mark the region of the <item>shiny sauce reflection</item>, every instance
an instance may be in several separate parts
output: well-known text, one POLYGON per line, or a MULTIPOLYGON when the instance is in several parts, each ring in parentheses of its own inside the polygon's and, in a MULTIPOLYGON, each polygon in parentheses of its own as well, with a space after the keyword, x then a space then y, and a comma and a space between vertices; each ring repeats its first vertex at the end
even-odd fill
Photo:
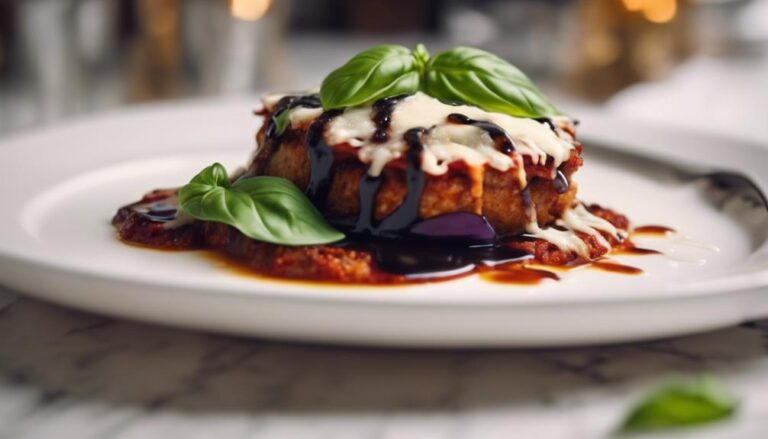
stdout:
POLYGON ((643 273, 642 269, 612 261, 606 260, 600 260, 590 263, 589 267, 599 270, 613 273, 631 275, 638 275, 643 273))
POLYGON ((632 232, 633 235, 651 235, 664 236, 676 233, 674 229, 664 226, 658 225, 646 225, 644 226, 640 226, 635 228, 632 232))
POLYGON ((533 285, 538 284, 545 280, 559 281, 560 277, 556 274, 550 271, 540 269, 528 268, 524 267, 517 267, 504 270, 497 270, 480 273, 480 277, 484 280, 496 283, 524 285, 533 285))

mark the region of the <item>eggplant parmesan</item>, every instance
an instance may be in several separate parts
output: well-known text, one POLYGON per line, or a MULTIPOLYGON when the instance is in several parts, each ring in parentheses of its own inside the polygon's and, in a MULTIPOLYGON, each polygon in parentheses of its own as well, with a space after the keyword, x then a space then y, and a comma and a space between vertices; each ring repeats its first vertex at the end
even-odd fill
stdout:
POLYGON ((243 168, 229 176, 216 194, 232 189, 232 199, 243 197, 254 218, 232 220, 244 210, 234 208, 223 217, 205 215, 206 193, 185 205, 185 190, 155 191, 118 211, 112 220, 122 240, 165 248, 212 248, 261 274, 272 277, 357 283, 393 283, 445 279, 476 272, 513 270, 530 264, 565 265, 593 261, 627 244, 629 222, 622 214, 578 200, 575 177, 582 165, 582 146, 576 139, 576 122, 563 114, 524 116, 493 110, 467 101, 451 102, 420 90, 379 97, 363 104, 338 107, 326 104, 321 93, 264 95, 258 114, 264 121, 255 136, 256 150, 243 168), (272 198, 261 200, 258 194, 270 194, 270 189, 253 189, 251 181, 269 177, 288 181, 301 192, 321 218, 343 238, 308 245, 259 234, 259 221, 288 237, 293 229, 283 231, 281 222, 310 221, 287 207, 281 215, 261 215, 281 202, 276 188, 272 198))

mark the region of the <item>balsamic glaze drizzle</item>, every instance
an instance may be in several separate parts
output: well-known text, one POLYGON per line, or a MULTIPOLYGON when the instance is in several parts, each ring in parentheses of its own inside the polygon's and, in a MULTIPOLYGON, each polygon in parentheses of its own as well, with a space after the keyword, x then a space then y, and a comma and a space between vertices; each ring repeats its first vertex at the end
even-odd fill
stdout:
POLYGON ((374 113, 372 119, 376 126, 376 129, 370 140, 375 143, 385 143, 389 138, 389 128, 391 124, 391 117, 395 107, 398 102, 410 96, 409 94, 403 94, 395 96, 388 97, 378 100, 372 105, 374 113))
POLYGON ((358 191, 359 197, 359 211, 357 220, 352 233, 359 234, 374 234, 375 230, 374 220, 375 203, 378 191, 382 181, 382 176, 373 177, 366 172, 359 182, 359 187, 358 191))
POLYGON ((558 194, 563 194, 569 191, 569 184, 568 180, 561 170, 558 170, 555 177, 552 182, 554 188, 558 194))
POLYGON ((271 118, 267 125, 266 134, 266 139, 273 139, 277 137, 277 127, 276 118, 280 116, 283 112, 289 111, 297 107, 316 108, 321 108, 322 104, 318 94, 313 94, 309 95, 299 96, 294 95, 286 96, 279 100, 273 109, 271 118))
POLYGON ((418 219, 421 196, 426 182, 426 177, 422 167, 422 157, 424 146, 421 140, 422 134, 426 132, 426 128, 411 128, 403 136, 408 148, 406 152, 406 163, 407 167, 406 174, 407 188, 405 197, 400 206, 382 221, 377 228, 380 235, 395 234, 408 228, 418 219))
POLYGON ((373 177, 366 173, 359 183, 359 193, 360 207, 354 233, 369 234, 373 236, 382 236, 393 237, 406 230, 418 220, 420 201, 426 179, 422 166, 422 155, 424 148, 421 138, 426 129, 422 128, 414 128, 407 131, 403 136, 408 148, 405 155, 406 163, 406 174, 407 188, 405 198, 397 209, 378 224, 375 223, 374 214, 376 196, 382 181, 382 177, 373 177))
POLYGON ((551 118, 547 117, 540 117, 538 118, 534 118, 535 121, 548 125, 551 130, 556 132, 557 130, 556 126, 554 122, 551 118))
MULTIPOLYGON (((274 106, 271 110, 272 115, 266 123, 264 142, 259 151, 266 150, 268 154, 259 153, 267 156, 276 150, 280 145, 283 139, 283 133, 278 133, 278 128, 277 119, 280 115, 297 107, 316 108, 321 108, 322 106, 318 93, 308 95, 290 95, 282 97, 274 106)), ((249 166, 247 170, 237 177, 235 181, 253 177, 259 173, 257 168, 253 165, 257 163, 255 159, 249 166)), ((261 110, 255 114, 261 114, 266 110, 261 110)))
POLYGON ((459 113, 451 113, 447 118, 448 122, 456 124, 471 125, 476 127, 486 132, 492 139, 496 148, 505 154, 510 154, 516 150, 514 142, 507 134, 505 130, 493 122, 485 121, 479 121, 459 113))
POLYGON ((135 212, 141 216, 155 222, 169 222, 177 218, 178 212, 178 208, 176 204, 171 202, 167 199, 162 199, 160 200, 143 204, 139 204, 132 207, 135 212))
POLYGON ((309 158, 310 166, 310 178, 305 193, 315 206, 321 211, 323 211, 330 186, 332 175, 333 164, 335 159, 333 149, 324 141, 324 134, 327 124, 334 118, 341 114, 343 110, 335 109, 326 111, 323 113, 309 126, 306 137, 306 147, 309 158))

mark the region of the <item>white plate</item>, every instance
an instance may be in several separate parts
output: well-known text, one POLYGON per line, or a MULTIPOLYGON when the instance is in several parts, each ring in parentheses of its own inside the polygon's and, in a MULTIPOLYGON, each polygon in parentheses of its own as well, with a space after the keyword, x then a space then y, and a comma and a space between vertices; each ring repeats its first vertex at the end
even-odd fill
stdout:
MULTIPOLYGON (((768 315, 768 250, 766 246, 767 214, 738 195, 710 188, 705 182, 681 182, 667 166, 629 159, 619 154, 591 153, 587 142, 586 164, 577 176, 582 199, 612 207, 627 214, 635 224, 664 224, 721 249, 717 252, 677 240, 648 238, 642 242, 674 252, 677 257, 707 260, 704 264, 678 262, 662 256, 620 257, 622 261, 646 270, 640 277, 585 270, 567 273, 562 281, 527 287, 489 283, 474 276, 444 283, 391 287, 346 287, 275 281, 231 274, 197 253, 151 251, 118 243, 109 221, 116 208, 137 198, 152 188, 182 185, 198 170, 216 160, 232 168, 245 162, 254 145, 253 134, 259 122, 249 114, 254 101, 209 101, 141 107, 47 128, 5 139, 0 145, 0 196, 3 208, 0 217, 0 282, 33 296, 92 311, 167 324, 258 336, 364 344, 424 346, 537 346, 613 342, 651 338, 712 329, 768 315)), ((587 139, 628 146, 623 140, 686 152, 705 151, 714 160, 724 157, 768 177, 768 149, 631 123, 585 109, 580 115, 587 139)))

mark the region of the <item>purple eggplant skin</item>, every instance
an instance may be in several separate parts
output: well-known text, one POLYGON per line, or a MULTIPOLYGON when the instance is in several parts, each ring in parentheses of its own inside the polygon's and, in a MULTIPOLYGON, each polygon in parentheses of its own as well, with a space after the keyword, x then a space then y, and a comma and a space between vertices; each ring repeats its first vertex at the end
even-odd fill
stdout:
POLYGON ((458 241, 474 244, 493 243, 496 239, 496 232, 484 217, 479 215, 467 212, 453 212, 429 218, 421 221, 413 225, 410 229, 410 234, 420 237, 432 240, 446 239, 454 243, 458 241))

